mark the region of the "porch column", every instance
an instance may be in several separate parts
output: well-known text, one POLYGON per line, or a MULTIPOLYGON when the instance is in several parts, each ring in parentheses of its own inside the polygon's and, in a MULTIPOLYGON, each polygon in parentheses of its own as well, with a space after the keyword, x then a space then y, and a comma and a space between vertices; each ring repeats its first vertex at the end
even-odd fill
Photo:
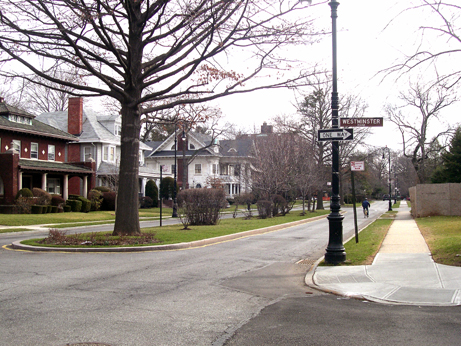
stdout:
POLYGON ((68 175, 64 175, 63 180, 63 197, 66 201, 67 200, 69 196, 68 189, 68 175))
POLYGON ((140 190, 142 197, 145 197, 145 190, 147 179, 148 178, 141 178, 141 192, 140 190))
POLYGON ((22 189, 22 175, 23 175, 22 171, 18 171, 18 190, 22 189))
POLYGON ((83 189, 82 194, 84 198, 87 198, 88 193, 87 189, 88 191, 88 177, 85 175, 83 178, 83 189))
POLYGON ((47 189, 47 173, 43 173, 42 176, 42 185, 41 189, 46 191, 47 189))

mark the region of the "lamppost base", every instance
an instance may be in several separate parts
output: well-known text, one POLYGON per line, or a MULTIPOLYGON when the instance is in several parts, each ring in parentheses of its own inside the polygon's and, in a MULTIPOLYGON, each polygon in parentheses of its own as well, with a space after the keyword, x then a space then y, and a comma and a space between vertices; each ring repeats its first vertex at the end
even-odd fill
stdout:
POLYGON ((346 258, 346 251, 345 253, 344 248, 342 249, 338 249, 334 250, 326 248, 326 252, 324 257, 325 263, 330 264, 336 265, 345 262, 346 258))
MULTIPOLYGON (((344 216, 339 213, 339 208, 333 208, 336 210, 329 214, 327 218, 329 222, 329 243, 326 249, 324 258, 326 263, 336 265, 345 262, 346 258, 346 254, 345 249, 343 245, 343 232, 342 223, 344 216)), ((335 203, 333 207, 339 207, 339 203, 335 203)))

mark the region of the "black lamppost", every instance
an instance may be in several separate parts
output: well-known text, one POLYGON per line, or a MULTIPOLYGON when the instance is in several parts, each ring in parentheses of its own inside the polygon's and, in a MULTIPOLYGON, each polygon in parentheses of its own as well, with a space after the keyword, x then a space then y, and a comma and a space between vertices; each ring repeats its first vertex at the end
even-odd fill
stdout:
POLYGON ((391 174, 390 149, 386 146, 383 150, 383 160, 385 157, 385 151, 387 148, 388 154, 388 164, 389 168, 388 179, 388 188, 389 198, 388 211, 392 211, 391 192, 391 174))
MULTIPOLYGON (((331 264, 338 264, 344 262, 346 259, 345 249, 343 245, 343 224, 342 226, 343 217, 340 212, 339 179, 339 141, 332 141, 332 192, 330 208, 331 212, 328 216, 329 224, 329 241, 325 255, 325 262, 331 264)), ((333 64, 332 99, 331 103, 332 115, 332 128, 339 128, 339 98, 337 90, 337 69, 336 30, 336 23, 338 2, 333 0, 328 3, 331 8, 332 28, 332 42, 333 64)))
POLYGON ((174 176, 173 197, 173 210, 172 217, 178 217, 177 210, 177 188, 176 190, 177 182, 177 132, 177 126, 175 123, 174 142, 174 176))

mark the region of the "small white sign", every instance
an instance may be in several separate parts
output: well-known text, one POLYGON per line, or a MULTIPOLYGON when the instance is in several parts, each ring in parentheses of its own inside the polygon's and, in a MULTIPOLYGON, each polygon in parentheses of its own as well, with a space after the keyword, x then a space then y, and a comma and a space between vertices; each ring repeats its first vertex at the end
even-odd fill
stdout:
POLYGON ((351 170, 354 171, 364 171, 365 169, 364 161, 351 161, 351 170))

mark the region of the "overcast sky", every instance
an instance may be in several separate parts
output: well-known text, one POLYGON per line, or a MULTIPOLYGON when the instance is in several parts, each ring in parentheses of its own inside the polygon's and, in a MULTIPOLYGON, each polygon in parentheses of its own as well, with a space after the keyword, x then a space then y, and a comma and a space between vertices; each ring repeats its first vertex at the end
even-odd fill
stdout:
MULTIPOLYGON (((398 15, 407 6, 420 1, 400 1, 340 0, 337 22, 338 32, 337 36, 338 48, 338 91, 340 95, 348 93, 358 95, 368 103, 367 117, 384 117, 383 104, 395 102, 399 90, 404 90, 408 85, 408 76, 403 77, 396 81, 398 75, 390 75, 382 81, 384 74, 376 75, 378 71, 388 68, 394 63, 402 59, 404 53, 412 53, 420 42, 419 25, 425 25, 431 18, 414 11, 398 15)), ((264 90, 249 94, 220 99, 216 104, 220 106, 227 121, 252 130, 254 128, 259 131, 260 125, 265 121, 269 122, 276 115, 296 113, 293 104, 296 98, 292 90, 264 90)), ((368 143, 380 146, 387 145, 393 149, 401 149, 401 140, 394 126, 385 121, 383 128, 376 128, 368 143)), ((306 48, 306 63, 315 58, 331 71, 331 35, 315 48, 314 57, 311 48, 306 48)), ((312 11, 313 15, 318 16, 317 25, 331 30, 331 10, 327 3, 316 6, 312 6, 305 11, 312 11)), ((422 72, 428 76, 432 71, 422 72)))

